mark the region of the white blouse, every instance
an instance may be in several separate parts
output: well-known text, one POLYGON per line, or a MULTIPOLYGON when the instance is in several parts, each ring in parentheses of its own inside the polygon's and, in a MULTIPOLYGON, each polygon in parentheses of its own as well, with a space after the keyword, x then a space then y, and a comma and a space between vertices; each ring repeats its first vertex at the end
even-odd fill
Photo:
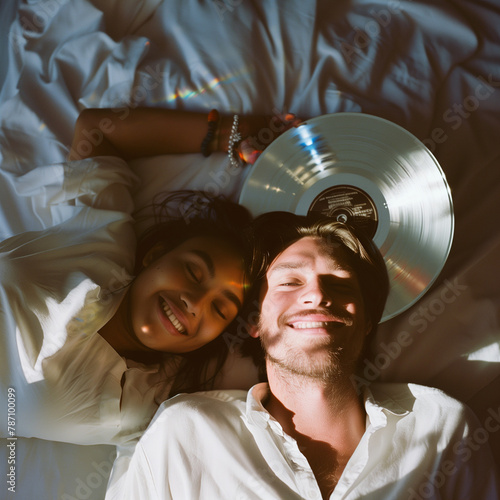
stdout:
MULTIPOLYGON (((81 444, 109 444, 122 443, 137 437, 148 424, 158 405, 169 393, 171 372, 158 365, 146 366, 123 359, 97 332, 112 317, 124 295, 124 288, 131 281, 135 250, 135 239, 131 215, 133 208, 131 192, 137 180, 124 161, 117 158, 104 157, 38 168, 11 181, 25 205, 30 199, 36 208, 34 212, 42 229, 14 235, 0 242, 0 388, 2 395, 14 389, 16 402, 15 435, 81 444)), ((0 437, 7 437, 7 397, 0 401, 0 437)))

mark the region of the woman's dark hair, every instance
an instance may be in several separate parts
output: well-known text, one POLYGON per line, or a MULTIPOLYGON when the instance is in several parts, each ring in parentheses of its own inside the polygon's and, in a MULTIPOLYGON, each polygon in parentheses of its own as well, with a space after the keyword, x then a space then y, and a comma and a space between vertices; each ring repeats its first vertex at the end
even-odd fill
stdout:
MULTIPOLYGON (((159 242, 166 253, 174 249, 185 241, 194 237, 204 237, 216 238, 241 255, 245 274, 245 296, 250 290, 254 274, 253 270, 254 264, 252 243, 249 230, 253 218, 246 208, 233 202, 222 196, 213 196, 201 191, 184 190, 161 195, 152 202, 154 222, 139 238, 136 255, 136 274, 142 269, 144 256, 159 242)), ((227 357, 228 347, 225 337, 221 335, 197 350, 179 355, 183 358, 171 395, 181 392, 193 392, 212 388, 215 378, 220 371, 227 357)))
MULTIPOLYGON (((374 335, 382 316, 389 291, 389 282, 386 265, 379 250, 370 238, 365 235, 361 229, 318 215, 299 216, 288 212, 272 212, 257 217, 253 224, 253 235, 255 247, 256 260, 260 265, 252 295, 246 303, 255 304, 262 286, 265 282, 267 270, 275 258, 293 243, 302 238, 308 236, 322 239, 328 246, 344 248, 349 257, 349 262, 357 276, 363 298, 368 319, 371 323, 370 339, 374 335)), ((263 352, 260 347, 260 342, 256 342, 252 339, 248 339, 242 346, 242 354, 251 356, 262 370, 263 352)))

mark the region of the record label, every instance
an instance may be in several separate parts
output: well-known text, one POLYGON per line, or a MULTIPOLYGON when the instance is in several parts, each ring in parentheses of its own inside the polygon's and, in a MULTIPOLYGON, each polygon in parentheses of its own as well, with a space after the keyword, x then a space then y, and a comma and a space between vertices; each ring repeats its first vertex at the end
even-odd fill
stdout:
POLYGON ((349 224, 360 228, 368 237, 373 238, 376 232, 378 224, 378 215, 376 207, 373 201, 366 192, 353 186, 343 185, 338 186, 334 186, 323 191, 315 198, 310 207, 308 213, 319 213, 327 217, 331 217, 340 222, 349 224))

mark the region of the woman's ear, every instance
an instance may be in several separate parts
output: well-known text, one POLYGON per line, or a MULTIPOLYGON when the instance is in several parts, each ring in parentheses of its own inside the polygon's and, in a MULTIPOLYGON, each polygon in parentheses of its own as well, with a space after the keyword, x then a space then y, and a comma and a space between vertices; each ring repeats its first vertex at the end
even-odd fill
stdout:
POLYGON ((167 252, 166 244, 162 242, 158 242, 151 247, 145 255, 142 260, 142 264, 143 268, 147 267, 154 261, 160 257, 167 252))

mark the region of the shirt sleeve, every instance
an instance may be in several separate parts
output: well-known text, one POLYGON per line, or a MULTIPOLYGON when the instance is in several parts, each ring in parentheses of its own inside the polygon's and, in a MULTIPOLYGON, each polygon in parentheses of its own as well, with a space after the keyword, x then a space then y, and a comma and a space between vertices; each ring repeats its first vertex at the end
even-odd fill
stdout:
POLYGON ((105 500, 172 500, 172 496, 169 495, 168 489, 164 491, 161 497, 158 493, 155 477, 151 470, 148 456, 143 447, 140 441, 135 448, 131 457, 126 453, 119 452, 115 460, 107 489, 105 500))
POLYGON ((242 417, 245 407, 246 391, 211 391, 204 393, 178 395, 162 403, 148 428, 141 437, 135 450, 128 449, 124 454, 121 450, 113 466, 105 500, 182 500, 194 498, 238 498, 238 485, 251 477, 248 472, 249 464, 255 459, 255 453, 248 450, 252 442, 248 432, 242 430, 242 417))
MULTIPOLYGON (((136 180, 126 164, 121 159, 105 157, 37 168, 16 180, 20 196, 32 196, 34 204, 45 203, 37 212, 43 229, 20 233, 0 242, 0 383, 4 394, 9 387, 16 391, 17 401, 16 435, 55 440, 68 440, 68 432, 72 427, 78 443, 78 429, 91 414, 95 417, 88 422, 87 429, 100 429, 98 425, 112 408, 119 410, 121 376, 125 367, 123 361, 116 353, 106 352, 105 344, 97 338, 99 328, 113 315, 121 299, 121 291, 130 281, 134 263, 135 241, 131 213, 133 206, 131 194, 136 180), (85 374, 73 372, 72 355, 83 354, 84 350, 97 356, 87 356, 86 364, 89 375, 94 361, 94 371, 110 375, 95 386, 92 376, 85 385, 85 374), (55 402, 65 411, 64 415, 57 413, 55 402), (65 393, 57 392, 61 387, 65 388, 65 393), (64 378, 64 385, 56 386, 64 378), (59 355, 66 350, 66 356, 59 355)), ((1 434, 5 433, 7 409, 1 408, 1 434)), ((118 432, 119 420, 109 424, 108 435, 118 432)), ((97 438, 107 443, 103 434, 97 438)))
POLYGON ((192 443, 199 437, 194 424, 191 409, 182 404, 183 396, 179 395, 164 402, 159 408, 149 426, 136 445, 130 444, 118 447, 118 451, 109 480, 105 500, 175 500, 183 498, 193 498, 192 485, 198 483, 198 470, 196 466, 196 453, 192 443))
POLYGON ((0 202, 0 240, 4 240, 11 236, 31 231, 43 230, 61 223, 76 214, 82 205, 96 208, 119 211, 123 213, 131 213, 133 207, 130 192, 138 184, 138 180, 123 160, 116 157, 99 157, 84 160, 39 166, 23 172, 12 172, 0 169, 1 193, 0 202))

